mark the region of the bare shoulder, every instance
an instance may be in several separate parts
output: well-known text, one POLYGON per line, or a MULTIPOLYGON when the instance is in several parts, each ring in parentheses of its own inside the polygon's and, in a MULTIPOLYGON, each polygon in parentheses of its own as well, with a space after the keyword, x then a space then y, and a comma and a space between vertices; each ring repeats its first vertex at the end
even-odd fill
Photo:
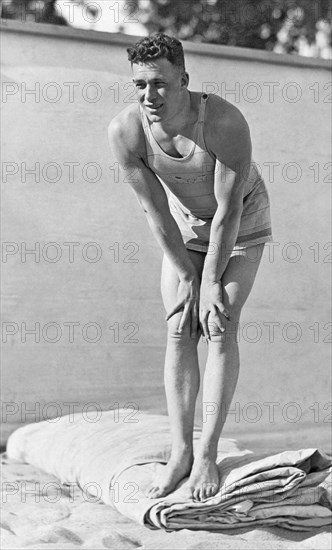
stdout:
POLYGON ((116 150, 121 152, 123 157, 133 156, 141 158, 145 158, 146 154, 144 134, 139 109, 138 103, 133 103, 124 109, 111 120, 108 126, 108 135, 110 146, 114 145, 116 150))
POLYGON ((245 155, 248 158, 251 154, 251 143, 249 127, 247 122, 244 116, 238 108, 224 99, 214 94, 210 94, 206 109, 206 116, 204 128, 205 139, 208 147, 215 155, 218 159, 227 164, 231 164, 245 155))
POLYGON ((248 128, 247 122, 244 116, 236 106, 224 99, 214 94, 210 94, 206 110, 206 129, 208 133, 220 132, 223 131, 227 133, 232 131, 239 132, 243 131, 246 132, 248 128))

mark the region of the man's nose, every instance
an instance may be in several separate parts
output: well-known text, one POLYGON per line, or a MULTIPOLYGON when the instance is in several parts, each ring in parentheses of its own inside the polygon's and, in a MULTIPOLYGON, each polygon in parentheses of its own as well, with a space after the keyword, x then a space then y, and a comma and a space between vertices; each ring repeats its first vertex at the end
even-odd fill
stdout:
POLYGON ((145 92, 146 99, 149 101, 153 101, 156 97, 156 88, 152 86, 147 85, 145 92))

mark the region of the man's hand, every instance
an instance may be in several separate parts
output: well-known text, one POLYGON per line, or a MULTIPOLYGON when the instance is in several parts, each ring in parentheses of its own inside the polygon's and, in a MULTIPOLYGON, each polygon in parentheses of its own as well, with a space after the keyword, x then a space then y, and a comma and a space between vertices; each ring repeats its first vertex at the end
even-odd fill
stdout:
POLYGON ((184 327, 187 322, 191 323, 190 333, 192 338, 196 338, 198 328, 199 318, 198 314, 199 306, 200 282, 198 276, 191 279, 181 279, 177 291, 177 303, 166 316, 165 319, 167 321, 176 313, 182 309, 184 310, 179 324, 178 331, 180 333, 182 332, 184 327))
POLYGON ((205 339, 211 339, 210 336, 209 326, 216 325, 222 333, 225 331, 222 320, 223 316, 230 320, 231 320, 228 310, 224 307, 223 302, 222 287, 221 283, 215 282, 211 283, 202 281, 200 292, 200 296, 199 317, 205 339))

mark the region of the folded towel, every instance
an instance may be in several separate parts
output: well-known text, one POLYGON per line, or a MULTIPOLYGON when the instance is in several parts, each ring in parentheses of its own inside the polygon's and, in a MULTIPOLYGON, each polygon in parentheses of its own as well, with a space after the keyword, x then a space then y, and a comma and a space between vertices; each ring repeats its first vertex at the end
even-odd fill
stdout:
MULTIPOLYGON (((145 494, 156 469, 163 468, 170 456, 171 446, 171 437, 168 417, 141 412, 133 412, 127 409, 117 409, 102 412, 94 421, 79 413, 20 427, 10 436, 7 446, 8 458, 29 463, 57 477, 65 484, 78 483, 81 488, 111 505, 124 515, 152 529, 176 530, 185 528, 196 529, 219 530, 261 525, 276 525, 295 530, 306 530, 330 524, 332 516, 332 460, 325 454, 315 449, 304 449, 282 452, 271 456, 267 453, 259 455, 241 447, 237 440, 219 439, 217 464, 220 477, 220 486, 217 494, 203 502, 198 502, 185 496, 181 490, 185 479, 181 481, 175 491, 165 497, 150 500, 145 494)), ((194 428, 194 449, 200 437, 200 429, 194 428)))

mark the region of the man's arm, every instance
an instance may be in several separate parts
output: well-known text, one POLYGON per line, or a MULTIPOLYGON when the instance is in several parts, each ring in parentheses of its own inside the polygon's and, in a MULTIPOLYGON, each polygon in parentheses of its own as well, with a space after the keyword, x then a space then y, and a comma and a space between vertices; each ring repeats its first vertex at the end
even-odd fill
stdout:
POLYGON ((171 260, 179 276, 180 280, 191 280, 197 276, 196 270, 189 256, 177 224, 170 212, 166 193, 162 185, 150 168, 146 166, 138 152, 131 151, 134 147, 126 135, 126 131, 121 124, 117 120, 113 120, 108 127, 108 135, 110 147, 115 157, 119 161, 121 171, 124 175, 129 168, 131 174, 129 183, 134 191, 139 202, 146 215, 151 230, 164 252, 171 260))
POLYGON ((251 142, 249 128, 242 114, 237 110, 232 110, 228 115, 217 119, 210 136, 214 134, 214 138, 211 142, 211 149, 216 157, 216 161, 214 181, 214 191, 218 206, 212 221, 210 237, 213 253, 207 254, 203 271, 202 280, 210 283, 219 282, 224 272, 237 238, 243 207, 243 192, 250 168, 251 156, 251 142))

